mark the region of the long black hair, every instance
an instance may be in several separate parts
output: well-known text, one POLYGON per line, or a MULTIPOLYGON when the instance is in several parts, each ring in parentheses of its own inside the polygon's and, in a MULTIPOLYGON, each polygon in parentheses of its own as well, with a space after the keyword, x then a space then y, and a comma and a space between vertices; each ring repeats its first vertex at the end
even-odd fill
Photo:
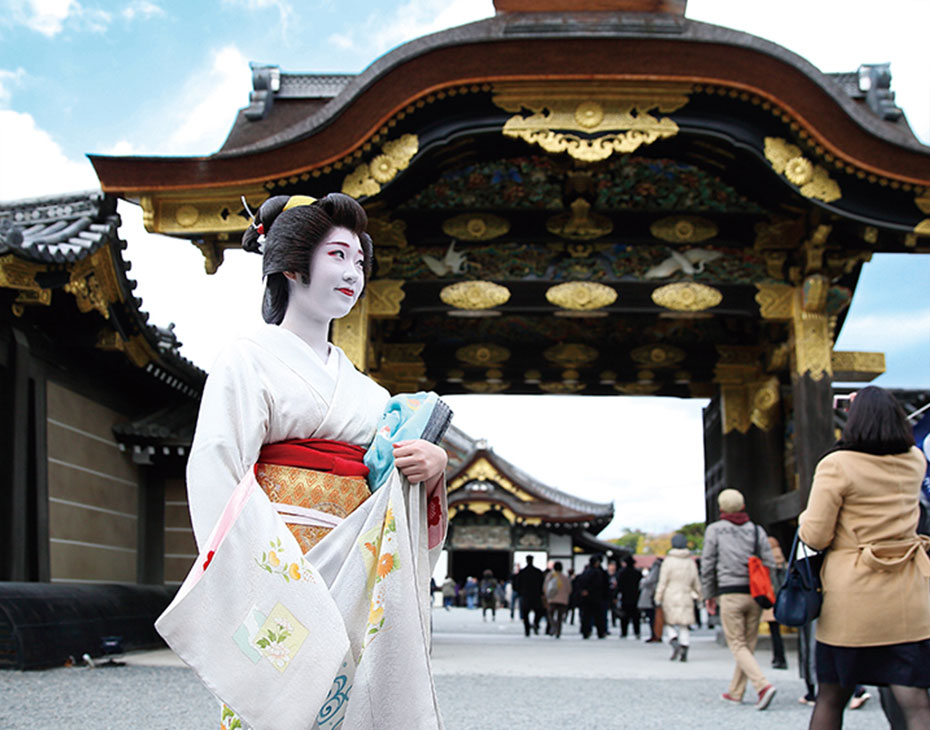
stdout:
POLYGON ((878 455, 896 454, 906 452, 915 444, 913 432, 902 407, 890 392, 877 386, 868 386, 857 393, 851 405, 841 441, 837 445, 839 449, 853 450, 878 455))
POLYGON ((263 254, 262 273, 266 283, 262 306, 262 316, 267 323, 278 324, 283 320, 288 304, 288 282, 283 272, 297 272, 305 282, 309 276, 310 260, 317 245, 334 227, 343 227, 358 235, 362 248, 366 284, 370 277, 373 264, 373 250, 371 238, 365 231, 368 221, 366 212, 356 200, 342 193, 331 193, 309 204, 302 202, 295 206, 290 196, 274 196, 265 201, 256 212, 254 219, 242 236, 242 248, 248 251, 263 254), (286 207, 290 201, 293 207, 286 207))

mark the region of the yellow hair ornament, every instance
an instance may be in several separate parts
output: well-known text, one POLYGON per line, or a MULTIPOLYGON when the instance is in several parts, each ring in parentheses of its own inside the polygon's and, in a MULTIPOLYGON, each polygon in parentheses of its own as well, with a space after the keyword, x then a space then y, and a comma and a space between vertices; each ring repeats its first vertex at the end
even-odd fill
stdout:
POLYGON ((298 207, 311 205, 316 202, 317 199, 309 196, 301 195, 295 195, 290 197, 288 201, 283 208, 282 212, 298 207))

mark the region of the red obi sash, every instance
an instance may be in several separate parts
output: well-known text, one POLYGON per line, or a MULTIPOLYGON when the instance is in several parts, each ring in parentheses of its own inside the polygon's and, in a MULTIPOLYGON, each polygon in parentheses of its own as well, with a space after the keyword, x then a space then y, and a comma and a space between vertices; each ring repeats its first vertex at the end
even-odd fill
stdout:
POLYGON ((322 439, 296 439, 263 445, 257 462, 261 464, 272 464, 332 473, 339 476, 350 477, 354 476, 367 477, 370 471, 363 461, 366 449, 344 442, 322 439))

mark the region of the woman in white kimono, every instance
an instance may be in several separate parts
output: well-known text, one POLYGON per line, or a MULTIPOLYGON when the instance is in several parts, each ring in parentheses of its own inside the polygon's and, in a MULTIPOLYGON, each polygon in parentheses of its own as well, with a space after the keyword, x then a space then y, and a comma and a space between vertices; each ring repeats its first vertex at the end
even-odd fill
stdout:
MULTIPOLYGON (((362 674, 356 667, 328 697, 313 728, 442 727, 427 658, 424 669, 417 677, 425 686, 402 686, 384 664, 405 659, 389 646, 404 630, 385 631, 382 654, 368 658, 368 647, 390 605, 407 601, 403 593, 387 598, 372 587, 398 566, 414 572, 401 591, 419 593, 424 574, 427 582, 434 553, 438 553, 445 528, 445 450, 424 439, 403 440, 393 445, 394 466, 407 479, 402 506, 389 501, 381 516, 368 516, 381 526, 375 546, 356 535, 343 529, 328 542, 327 535, 371 497, 362 458, 391 395, 382 387, 355 369, 341 349, 327 341, 332 320, 345 316, 361 296, 373 262, 365 210, 351 198, 335 192, 319 200, 301 196, 269 198, 261 207, 243 237, 243 249, 262 253, 266 287, 263 304, 264 328, 236 341, 221 354, 207 378, 187 471, 188 498, 195 537, 201 551, 239 482, 253 469, 258 483, 282 514, 309 562, 322 574, 342 614, 352 647, 350 664, 359 664, 364 649, 370 668, 362 674), (408 540, 408 552, 389 554, 374 551, 396 518, 408 540), (368 584, 342 562, 358 543, 372 551, 368 584), (403 718, 389 716, 388 699, 407 709, 403 718), (351 710, 356 694, 363 709, 351 710), (356 691, 350 695, 347 685, 353 681, 356 691)), ((239 718, 224 706, 222 727, 240 727, 239 718)), ((407 613, 425 602, 417 596, 394 613, 407 613)), ((264 558, 272 568, 278 558, 273 550, 264 558)))

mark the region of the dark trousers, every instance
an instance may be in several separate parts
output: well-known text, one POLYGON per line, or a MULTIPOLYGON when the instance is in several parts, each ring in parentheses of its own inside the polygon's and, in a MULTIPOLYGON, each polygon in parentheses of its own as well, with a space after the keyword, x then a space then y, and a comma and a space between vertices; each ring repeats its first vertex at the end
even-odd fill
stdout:
POLYGON ((568 608, 567 604, 550 603, 548 607, 547 620, 550 629, 549 633, 560 639, 562 625, 568 608))
POLYGON ((620 617, 621 635, 625 638, 628 634, 628 628, 631 623, 635 637, 640 639, 640 627, 641 621, 639 609, 635 605, 629 606, 621 606, 620 617))
POLYGON ((773 662, 778 663, 782 663, 786 662, 784 643, 780 631, 780 625, 774 621, 769 621, 768 624, 769 627, 773 653, 773 662))
POLYGON ((582 603, 580 607, 581 611, 581 632, 585 639, 591 636, 592 630, 592 625, 596 630, 599 638, 605 637, 607 633, 606 616, 606 612, 602 602, 594 603, 582 603))
POLYGON ((525 635, 529 637, 531 628, 538 634, 539 624, 543 613, 543 609, 540 601, 532 602, 524 598, 521 601, 521 615, 524 625, 525 635), (534 613, 534 621, 531 623, 529 617, 530 612, 534 613))

